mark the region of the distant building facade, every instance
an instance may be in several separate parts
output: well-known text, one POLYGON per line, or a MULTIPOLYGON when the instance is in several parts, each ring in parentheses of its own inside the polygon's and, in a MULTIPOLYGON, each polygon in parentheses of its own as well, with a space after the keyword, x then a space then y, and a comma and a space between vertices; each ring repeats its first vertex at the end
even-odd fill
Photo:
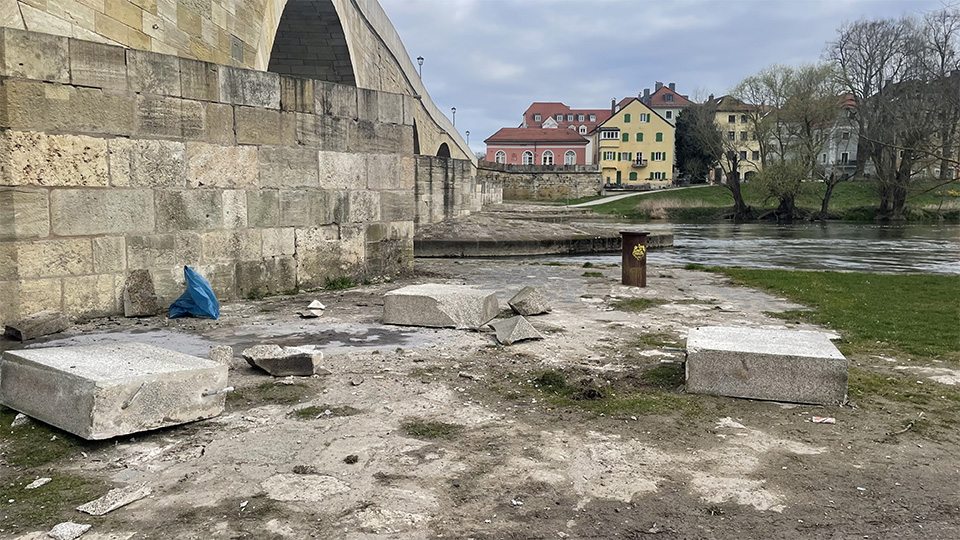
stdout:
POLYGON ((598 126, 594 134, 595 158, 600 167, 605 185, 615 187, 665 187, 671 183, 674 177, 675 127, 638 98, 627 98, 612 107, 613 113, 609 119, 598 126))
POLYGON ((496 133, 484 141, 488 145, 485 160, 496 163, 518 165, 576 165, 591 164, 588 149, 590 142, 587 138, 570 129, 529 127, 528 128, 502 128, 496 133))
MULTIPOLYGON (((759 172, 762 168, 761 146, 758 135, 753 128, 752 118, 760 112, 757 106, 745 103, 729 95, 722 96, 716 99, 712 94, 707 103, 715 109, 715 122, 724 140, 724 148, 726 152, 733 152, 732 160, 727 156, 722 158, 728 163, 728 171, 736 170, 735 174, 738 179, 748 179, 759 172)), ((712 172, 712 180, 723 180, 724 172, 719 168, 712 172)))
POLYGON ((652 109, 672 125, 676 126, 676 121, 682 111, 686 108, 694 104, 687 96, 677 93, 675 83, 670 83, 666 85, 659 81, 655 83, 655 91, 651 94, 649 88, 645 89, 640 98, 643 103, 652 109))

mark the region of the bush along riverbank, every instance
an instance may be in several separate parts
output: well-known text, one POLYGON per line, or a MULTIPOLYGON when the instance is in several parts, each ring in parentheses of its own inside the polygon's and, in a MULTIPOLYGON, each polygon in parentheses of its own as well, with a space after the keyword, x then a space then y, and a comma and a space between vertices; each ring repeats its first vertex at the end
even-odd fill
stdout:
MULTIPOLYGON (((732 214, 733 199, 728 189, 720 185, 647 193, 592 207, 596 213, 614 215, 628 219, 659 219, 681 222, 711 221, 729 218, 732 214)), ((908 197, 905 218, 910 221, 937 221, 960 222, 960 180, 945 185, 935 182, 917 182, 908 197)), ((832 194, 827 220, 872 221, 876 219, 879 203, 876 185, 868 181, 840 183, 832 194)), ((750 218, 755 219, 776 218, 772 215, 779 202, 765 193, 757 183, 742 183, 742 191, 745 202, 750 208, 750 218)), ((819 220, 825 185, 809 184, 797 199, 797 206, 804 220, 819 220)))

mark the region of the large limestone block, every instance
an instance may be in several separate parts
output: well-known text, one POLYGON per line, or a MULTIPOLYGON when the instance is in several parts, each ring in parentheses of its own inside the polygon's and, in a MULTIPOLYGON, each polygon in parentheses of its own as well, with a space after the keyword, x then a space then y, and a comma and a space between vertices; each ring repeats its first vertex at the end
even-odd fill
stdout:
POLYGON ((725 327, 699 327, 691 330, 687 341, 686 388, 688 392, 767 400, 819 404, 835 404, 846 400, 849 363, 824 333, 817 332, 725 327))
POLYGON ((185 182, 186 170, 185 146, 182 142, 158 140, 134 140, 123 138, 115 138, 108 141, 111 185, 117 187, 143 187, 182 188, 186 186, 185 182))
POLYGON ((104 187, 108 184, 107 161, 107 145, 106 140, 79 135, 52 135, 36 132, 7 131, 4 145, 9 151, 7 170, 10 178, 2 179, 3 183, 14 185, 93 187, 104 187))
POLYGON ((543 293, 541 288, 527 286, 522 289, 508 301, 508 305, 519 315, 526 316, 536 315, 550 312, 552 308, 543 293))
POLYGON ((47 190, 39 189, 34 190, 23 188, 0 188, 0 240, 46 237, 49 233, 49 208, 47 190))
POLYGON ((190 187, 212 187, 246 189, 253 189, 257 188, 258 160, 258 151, 256 146, 226 146, 192 142, 186 144, 187 158, 187 177, 190 187))
POLYGON ((152 190, 144 189, 101 190, 91 189, 58 189, 51 192, 50 199, 52 230, 55 235, 70 236, 105 234, 144 233, 154 230, 154 194, 152 190))
POLYGON ((446 327, 476 329, 482 327, 496 316, 499 309, 496 293, 461 285, 424 284, 404 287, 384 294, 384 312, 383 323, 388 324, 435 327, 446 327))
POLYGON ((4 352, 0 364, 0 403, 86 439, 103 439, 195 421, 219 415, 224 407, 224 394, 219 392, 227 387, 227 367, 211 361, 140 343, 115 344, 35 349, 4 352))
POLYGON ((127 86, 127 68, 124 48, 105 44, 79 40, 72 40, 70 44, 70 69, 71 81, 73 85, 94 87, 125 91, 127 86))
POLYGON ((218 70, 220 98, 222 102, 231 104, 274 109, 280 109, 280 82, 278 74, 260 71, 248 70, 225 66, 219 66, 218 70))
POLYGON ((44 33, 23 31, 6 28, 0 35, 0 70, 0 74, 11 77, 63 83, 69 83, 70 65, 68 39, 44 33))
POLYGON ((251 366, 260 368, 272 375, 277 377, 288 376, 310 376, 314 374, 319 366, 323 356, 322 352, 298 347, 283 347, 276 345, 258 345, 242 351, 242 355, 251 366))

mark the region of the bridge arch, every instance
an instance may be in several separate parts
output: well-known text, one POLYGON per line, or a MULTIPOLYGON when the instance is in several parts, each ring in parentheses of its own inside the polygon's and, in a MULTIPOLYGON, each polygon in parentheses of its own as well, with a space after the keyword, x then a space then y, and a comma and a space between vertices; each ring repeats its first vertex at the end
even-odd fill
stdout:
POLYGON ((440 146, 437 153, 437 157, 442 157, 447 158, 451 157, 450 149, 447 143, 443 142, 440 146))
POLYGON ((350 50, 342 21, 333 0, 287 0, 283 6, 273 39, 267 71, 303 77, 341 84, 356 86, 357 82, 350 50))

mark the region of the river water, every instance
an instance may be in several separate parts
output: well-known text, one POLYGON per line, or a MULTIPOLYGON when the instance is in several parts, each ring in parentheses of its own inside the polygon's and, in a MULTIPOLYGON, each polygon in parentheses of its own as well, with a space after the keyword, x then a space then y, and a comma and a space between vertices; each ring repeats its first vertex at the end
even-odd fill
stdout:
MULTIPOLYGON (((674 248, 649 251, 647 262, 672 266, 682 266, 689 263, 754 268, 852 271, 890 273, 960 274, 960 224, 924 224, 884 225, 841 223, 780 225, 751 223, 747 224, 724 223, 718 224, 679 224, 623 223, 620 230, 643 230, 653 232, 671 232, 675 235, 674 248)), ((620 261, 620 255, 566 257, 562 260, 615 263, 620 261)))

